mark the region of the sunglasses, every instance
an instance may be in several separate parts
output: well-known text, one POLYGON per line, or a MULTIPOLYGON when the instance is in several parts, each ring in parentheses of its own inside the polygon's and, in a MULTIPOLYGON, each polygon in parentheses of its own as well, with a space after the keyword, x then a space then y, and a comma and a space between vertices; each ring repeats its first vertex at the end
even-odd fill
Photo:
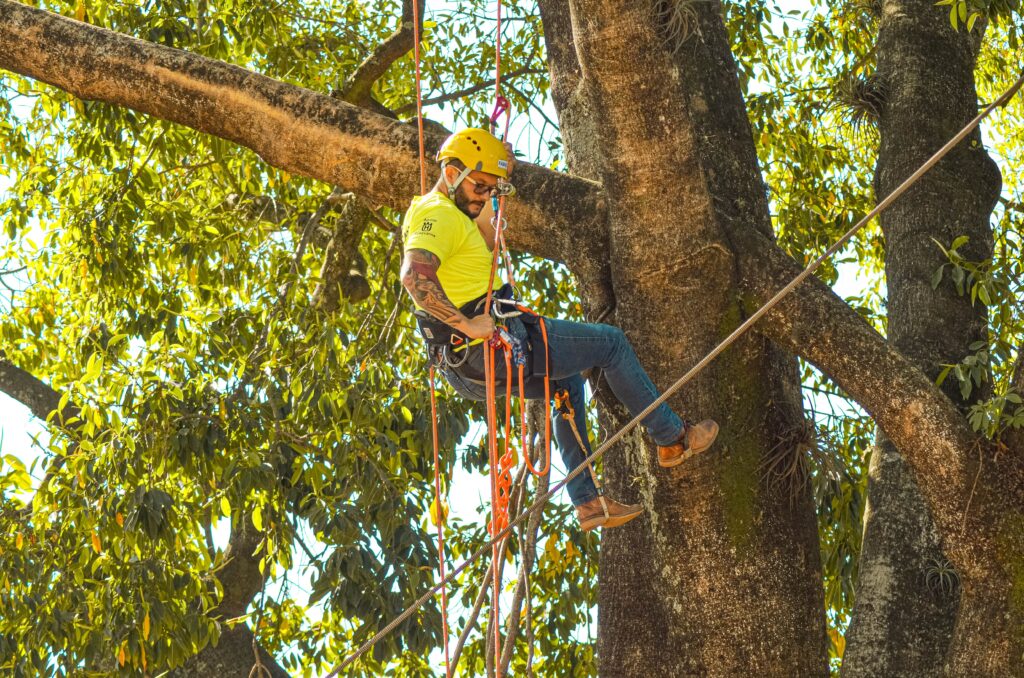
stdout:
POLYGON ((474 193, 478 195, 496 195, 499 191, 499 186, 496 184, 489 184, 475 180, 468 176, 463 179, 471 184, 472 184, 474 193))

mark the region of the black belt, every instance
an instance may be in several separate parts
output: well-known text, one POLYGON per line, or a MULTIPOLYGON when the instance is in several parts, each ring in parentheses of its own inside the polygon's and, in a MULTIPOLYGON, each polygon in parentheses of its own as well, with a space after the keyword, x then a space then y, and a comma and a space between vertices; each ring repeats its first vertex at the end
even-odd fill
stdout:
MULTIPOLYGON (((469 345, 472 340, 466 335, 422 310, 416 309, 414 313, 420 333, 425 343, 430 361, 438 366, 459 371, 461 376, 471 379, 482 378, 482 373, 477 376, 475 368, 480 366, 465 364, 469 358, 469 345)), ((539 360, 533 360, 533 346, 543 346, 537 321, 537 316, 527 313, 506 319, 506 324, 520 323, 528 338, 529 350, 529 366, 525 374, 542 376, 546 372, 544 356, 539 360)), ((487 298, 485 294, 463 305, 459 309, 466 317, 471 318, 481 314, 487 298)), ((515 290, 510 285, 506 284, 492 292, 492 300, 509 302, 514 301, 515 290)), ((499 365, 500 371, 504 373, 504 365, 499 365)), ((479 362, 479 356, 476 357, 471 363, 479 362)))
MULTIPOLYGON (((423 310, 417 308, 414 313, 421 336, 429 346, 457 346, 469 343, 469 337, 423 310)), ((468 318, 473 318, 482 313, 488 295, 484 294, 459 307, 459 311, 468 318)), ((492 297, 495 299, 512 300, 514 291, 511 285, 506 284, 493 291, 492 297)))

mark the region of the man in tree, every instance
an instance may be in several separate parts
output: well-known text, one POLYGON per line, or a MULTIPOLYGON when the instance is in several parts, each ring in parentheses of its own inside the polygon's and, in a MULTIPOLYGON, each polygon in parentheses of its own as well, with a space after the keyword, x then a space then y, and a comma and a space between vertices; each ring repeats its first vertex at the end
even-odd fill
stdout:
MULTIPOLYGON (((442 175, 428 195, 414 197, 403 222, 405 249, 401 277, 417 308, 416 315, 431 357, 456 391, 472 399, 483 399, 482 343, 496 332, 494 318, 482 312, 491 279, 494 211, 490 198, 505 188, 515 163, 513 149, 483 129, 470 128, 449 136, 438 153, 442 175)), ((636 416, 659 396, 622 330, 612 326, 545 318, 551 381, 555 388, 567 391, 576 430, 586 432, 583 370, 602 369, 615 396, 636 416)), ((643 420, 658 447, 658 463, 663 467, 673 467, 711 447, 719 428, 717 423, 707 419, 695 425, 684 421, 663 403, 643 420)), ((626 505, 600 495, 591 475, 579 474, 566 486, 583 530, 622 525, 642 513, 641 505, 626 505)), ((576 436, 569 421, 555 415, 554 433, 567 471, 577 467, 591 452, 585 434, 576 436)), ((544 393, 542 380, 535 377, 523 381, 527 398, 539 397, 544 393)), ((511 290, 495 277, 493 291, 495 298, 508 298, 511 290)), ((521 320, 510 321, 512 336, 530 336, 530 328, 513 326, 521 320)), ((541 343, 532 336, 528 345, 538 347, 541 343)), ((513 377, 499 373, 500 379, 513 377)))

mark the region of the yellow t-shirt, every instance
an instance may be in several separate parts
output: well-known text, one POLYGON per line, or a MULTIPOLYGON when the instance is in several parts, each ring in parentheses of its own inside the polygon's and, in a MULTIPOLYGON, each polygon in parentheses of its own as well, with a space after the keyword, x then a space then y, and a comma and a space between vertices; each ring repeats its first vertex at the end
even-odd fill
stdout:
MULTIPOLYGON (((441 262, 437 272, 439 281, 445 293, 455 306, 459 307, 486 293, 492 265, 492 252, 488 248, 475 222, 460 210, 447 196, 432 190, 428 195, 414 197, 403 221, 402 228, 405 249, 421 249, 433 253, 441 262)), ((495 274, 494 289, 501 287, 500 275, 495 274)))

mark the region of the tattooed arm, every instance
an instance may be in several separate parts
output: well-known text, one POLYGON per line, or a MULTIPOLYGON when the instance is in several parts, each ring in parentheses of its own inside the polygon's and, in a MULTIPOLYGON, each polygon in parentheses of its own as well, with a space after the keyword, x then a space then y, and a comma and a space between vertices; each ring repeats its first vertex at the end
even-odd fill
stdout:
POLYGON ((437 276, 437 270, 441 262, 435 254, 423 249, 412 248, 406 251, 401 271, 402 283, 418 305, 436 318, 462 332, 469 337, 487 339, 494 331, 493 320, 488 316, 482 315, 469 319, 456 308, 444 291, 437 276))

